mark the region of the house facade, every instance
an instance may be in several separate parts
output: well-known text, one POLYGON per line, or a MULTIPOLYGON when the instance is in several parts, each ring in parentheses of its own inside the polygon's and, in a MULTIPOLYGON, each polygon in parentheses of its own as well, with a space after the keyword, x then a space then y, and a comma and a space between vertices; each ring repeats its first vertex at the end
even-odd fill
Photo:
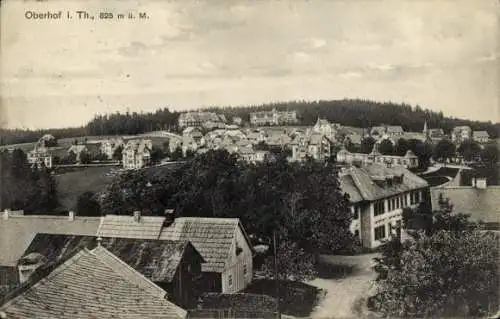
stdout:
POLYGON ((100 148, 100 151, 104 154, 105 154, 108 159, 112 159, 113 155, 117 148, 122 147, 125 145, 124 141, 121 137, 116 139, 110 139, 102 141, 100 148))
POLYGON ((488 143, 490 138, 488 132, 486 131, 473 131, 472 137, 473 141, 474 141, 481 144, 486 143, 488 143))
POLYGON ((134 140, 128 141, 123 150, 122 155, 122 164, 125 169, 139 169, 149 164, 151 160, 152 140, 147 140, 142 139, 140 140, 134 140))
POLYGON ((328 120, 318 117, 317 121, 313 127, 312 130, 313 132, 322 134, 324 135, 332 141, 335 140, 338 126, 335 124, 329 122, 328 120))
POLYGON ((339 163, 349 164, 350 165, 359 164, 366 165, 364 164, 376 163, 389 164, 398 166, 402 166, 409 169, 419 167, 419 162, 418 157, 409 149, 405 155, 406 156, 386 155, 382 155, 377 150, 373 151, 369 154, 359 153, 352 153, 347 150, 343 147, 336 155, 336 161, 339 163))
POLYGON ((238 218, 215 218, 183 217, 177 219, 169 226, 164 228, 161 233, 160 239, 180 240, 189 240, 200 253, 206 262, 202 265, 203 279, 203 286, 207 292, 211 292, 234 293, 242 290, 248 286, 252 280, 253 266, 253 251, 250 241, 243 228, 238 218))
POLYGON ((377 139, 385 138, 396 139, 396 140, 404 135, 404 131, 402 127, 400 126, 384 125, 380 125, 382 126, 376 126, 372 127, 370 131, 370 135, 377 139))
POLYGON ((351 231, 360 241, 363 247, 370 248, 375 248, 379 246, 391 236, 402 223, 402 212, 405 207, 415 208, 426 199, 430 187, 427 182, 401 166, 388 167, 381 164, 375 163, 358 167, 343 168, 339 174, 339 178, 342 191, 348 194, 351 205, 351 212, 353 216, 351 231))
POLYGON ((292 148, 292 161, 301 161, 305 160, 309 156, 316 160, 325 160, 330 157, 331 153, 332 143, 324 134, 310 132, 306 134, 300 134, 295 137, 291 144, 292 148))
POLYGON ((188 112, 180 114, 178 121, 179 128, 184 128, 192 126, 195 127, 202 127, 204 123, 209 122, 217 123, 217 125, 221 124, 225 124, 227 120, 224 115, 211 112, 188 112))
POLYGON ((295 110, 287 111, 278 111, 274 108, 272 111, 268 111, 254 112, 250 113, 250 124, 256 126, 265 126, 270 125, 268 126, 281 125, 290 125, 298 123, 297 113, 295 110))
POLYGON ((472 138, 472 131, 471 127, 467 126, 456 126, 458 127, 454 127, 451 134, 452 142, 458 144, 462 143, 464 141, 472 138))
POLYGON ((35 147, 35 149, 27 153, 27 159, 28 163, 30 163, 32 167, 36 167, 39 168, 43 166, 47 167, 48 168, 52 168, 52 165, 53 157, 48 148, 44 147, 35 147))

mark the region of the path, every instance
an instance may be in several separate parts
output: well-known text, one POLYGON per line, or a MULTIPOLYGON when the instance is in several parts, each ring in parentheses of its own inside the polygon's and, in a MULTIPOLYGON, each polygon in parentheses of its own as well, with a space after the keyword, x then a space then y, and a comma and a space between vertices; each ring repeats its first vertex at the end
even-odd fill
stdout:
POLYGON ((320 302, 311 314, 310 318, 359 318, 360 314, 356 310, 357 307, 362 308, 363 300, 368 294, 372 288, 375 277, 375 273, 371 268, 374 264, 373 259, 378 254, 366 254, 354 256, 336 256, 332 255, 322 256, 322 262, 328 267, 335 270, 336 274, 320 273, 318 278, 308 283, 327 291, 325 298, 320 302), (345 274, 339 273, 339 269, 345 269, 345 274))

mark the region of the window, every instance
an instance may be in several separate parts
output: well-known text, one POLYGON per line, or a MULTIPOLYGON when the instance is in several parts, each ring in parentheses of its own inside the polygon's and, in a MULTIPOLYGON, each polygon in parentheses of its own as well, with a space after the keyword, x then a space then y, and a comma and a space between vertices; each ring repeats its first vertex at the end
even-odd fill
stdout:
POLYGON ((244 264, 243 266, 243 270, 244 276, 246 276, 248 272, 247 269, 247 264, 244 264))
POLYGON ((408 205, 408 198, 407 194, 403 194, 404 206, 407 207, 408 205))
POLYGON ((231 287, 233 283, 232 276, 233 275, 229 275, 228 280, 228 286, 231 287))
POLYGON ((355 205, 353 207, 352 205, 353 213, 353 220, 357 220, 359 217, 359 210, 360 210, 359 206, 355 205))
POLYGON ((384 213, 385 211, 384 204, 384 200, 381 200, 374 202, 374 216, 380 215, 384 213))
POLYGON ((396 207, 396 198, 391 198, 391 209, 389 210, 394 210, 396 207))
POLYGON ((359 230, 355 230, 354 234, 355 238, 359 238, 360 237, 360 233, 359 230))
POLYGON ((385 225, 381 225, 383 226, 376 227, 374 230, 375 234, 375 240, 380 240, 385 238, 386 236, 385 229, 385 225))

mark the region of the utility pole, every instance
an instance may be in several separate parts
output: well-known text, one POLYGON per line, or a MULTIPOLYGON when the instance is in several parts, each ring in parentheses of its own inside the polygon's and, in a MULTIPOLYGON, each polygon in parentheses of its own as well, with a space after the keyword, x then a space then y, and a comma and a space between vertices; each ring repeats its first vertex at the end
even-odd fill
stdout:
POLYGON ((275 277, 276 290, 277 310, 277 319, 281 319, 280 304, 280 293, 279 286, 278 267, 277 248, 276 232, 274 229, 273 234, 274 254, 275 277))

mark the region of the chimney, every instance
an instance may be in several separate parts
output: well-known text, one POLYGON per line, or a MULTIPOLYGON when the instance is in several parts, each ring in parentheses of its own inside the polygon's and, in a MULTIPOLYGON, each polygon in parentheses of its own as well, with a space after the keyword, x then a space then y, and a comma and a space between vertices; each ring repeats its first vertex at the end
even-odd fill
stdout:
POLYGON ((174 222, 175 218, 175 211, 172 209, 166 209, 165 212, 165 216, 166 218, 164 223, 164 227, 168 227, 169 226, 174 222))
POLYGON ((475 187, 479 189, 486 189, 487 187, 487 181, 486 177, 474 177, 473 180, 473 187, 475 187))
POLYGON ((68 220, 70 221, 74 221, 75 217, 75 212, 73 211, 69 211, 68 220))
POLYGON ((46 258, 42 255, 38 253, 30 253, 20 259, 18 265, 19 281, 21 284, 29 280, 32 274, 46 262, 46 258))
POLYGON ((140 222, 141 216, 141 212, 139 211, 134 211, 133 217, 134 215, 134 221, 138 223, 140 222))
POLYGON ((10 209, 5 209, 3 214, 3 218, 4 220, 8 220, 10 212, 10 209))

